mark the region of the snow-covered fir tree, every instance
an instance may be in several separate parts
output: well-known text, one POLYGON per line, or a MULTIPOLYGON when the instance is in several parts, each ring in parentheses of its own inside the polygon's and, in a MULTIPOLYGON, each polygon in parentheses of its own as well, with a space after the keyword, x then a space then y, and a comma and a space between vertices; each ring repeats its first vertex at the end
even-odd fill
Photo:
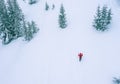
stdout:
POLYGON ((21 10, 16 0, 8 0, 8 8, 9 20, 11 27, 10 29, 13 35, 12 36, 13 38, 17 38, 22 36, 23 28, 22 30, 23 27, 22 26, 23 22, 22 18, 23 20, 23 15, 21 10))
POLYGON ((37 3, 37 0, 29 0, 29 4, 32 4, 30 5, 37 3))
POLYGON ((54 10, 55 6, 56 5, 52 4, 52 10, 54 10))
POLYGON ((28 22, 27 21, 27 25, 25 21, 24 26, 25 30, 24 35, 26 41, 30 41, 34 36, 34 34, 38 32, 39 30, 36 26, 35 22, 33 21, 30 22, 32 23, 28 22))
POLYGON ((117 78, 115 76, 113 82, 116 84, 120 84, 120 78, 117 78))
POLYGON ((4 0, 1 0, 0 5, 0 39, 1 39, 3 44, 7 44, 13 39, 9 37, 11 37, 10 27, 9 18, 9 17, 6 5, 4 0))
POLYGON ((59 27, 64 29, 65 28, 67 27, 67 22, 66 17, 65 10, 63 6, 63 4, 61 4, 59 17, 59 27))
MULTIPOLYGON (((1 22, 1 26, 3 26, 0 28, 4 27, 4 31, 3 29, 2 34, 3 32, 2 41, 3 44, 7 44, 11 42, 12 40, 16 39, 21 36, 23 36, 21 34, 22 30, 21 27, 22 17, 22 13, 18 5, 17 0, 8 0, 6 5, 5 3, 1 4, 1 9, 3 7, 6 9, 1 10, 0 14, 2 15, 0 16, 4 16, 0 18, 1 22), (3 12, 6 11, 5 13, 3 12), (3 19, 5 20, 2 20, 3 19)), ((3 2, 5 1, 3 0, 2 0, 3 2)))
POLYGON ((49 10, 49 6, 47 2, 45 4, 45 9, 46 11, 49 10))
POLYGON ((111 15, 111 9, 108 10, 107 6, 103 6, 101 10, 100 7, 101 6, 98 6, 96 16, 94 18, 93 27, 94 27, 97 29, 95 30, 104 31, 108 29, 108 25, 110 24, 112 17, 111 18, 112 13, 111 15))
POLYGON ((111 9, 109 9, 108 12, 107 20, 107 24, 110 24, 112 19, 112 18, 111 14, 112 16, 111 9))

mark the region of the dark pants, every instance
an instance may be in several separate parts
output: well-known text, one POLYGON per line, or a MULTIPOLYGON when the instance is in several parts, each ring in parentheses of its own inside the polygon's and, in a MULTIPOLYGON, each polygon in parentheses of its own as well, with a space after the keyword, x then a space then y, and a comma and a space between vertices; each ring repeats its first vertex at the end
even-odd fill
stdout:
POLYGON ((82 57, 79 57, 79 61, 83 60, 82 59, 82 57))

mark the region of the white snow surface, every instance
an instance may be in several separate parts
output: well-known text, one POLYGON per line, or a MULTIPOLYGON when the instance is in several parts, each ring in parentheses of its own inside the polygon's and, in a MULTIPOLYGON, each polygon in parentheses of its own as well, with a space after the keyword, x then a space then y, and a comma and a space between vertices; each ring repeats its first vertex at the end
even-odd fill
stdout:
POLYGON ((22 10, 25 15, 25 17, 28 21, 32 20, 35 21, 40 30, 30 42, 26 42, 20 39, 14 41, 8 45, 4 45, 0 44, 0 84, 113 84, 113 77, 120 77, 120 21, 120 5, 117 0, 39 0, 38 4, 30 5, 29 6, 28 2, 23 2, 23 0, 17 0, 22 10), (111 25, 109 25, 109 30, 104 32, 100 32, 95 30, 92 26, 93 19, 98 5, 102 6, 105 5, 112 9, 113 17, 111 25), (68 26, 65 30, 58 27, 58 18, 60 6, 62 4, 64 5, 68 26), (78 55, 79 52, 82 52, 84 54, 83 58, 81 62, 79 62, 78 55), (45 2, 47 2, 51 10, 45 11, 45 2), (53 11, 51 8, 53 3, 55 5, 55 9, 53 11))

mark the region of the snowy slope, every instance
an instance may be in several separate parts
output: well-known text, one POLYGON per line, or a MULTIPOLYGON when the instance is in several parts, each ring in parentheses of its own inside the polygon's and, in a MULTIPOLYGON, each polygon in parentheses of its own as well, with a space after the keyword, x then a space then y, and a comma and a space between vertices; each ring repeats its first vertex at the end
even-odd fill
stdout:
POLYGON ((120 77, 120 69, 119 67, 120 63, 119 59, 120 53, 119 54, 120 46, 119 44, 120 42, 119 38, 120 34, 120 30, 119 26, 120 18, 119 16, 120 12, 120 7, 116 0, 89 0, 91 1, 85 0, 53 0, 47 1, 50 7, 55 3, 55 9, 47 11, 44 10, 46 0, 39 0, 38 4, 31 5, 31 6, 21 0, 18 1, 25 15, 27 20, 34 20, 37 24, 40 30, 33 40, 28 43, 24 42, 19 39, 6 46, 0 45, 0 84, 113 84, 113 77, 120 77), (99 4, 100 6, 107 5, 112 9, 113 15, 113 19, 109 31, 103 32, 99 32, 95 30, 92 26, 93 17, 96 13, 96 9, 99 4), (58 17, 60 5, 62 2, 65 8, 68 23, 68 27, 65 29, 60 29, 58 26, 58 17), (77 56, 79 52, 84 52, 84 57, 80 63, 77 56))

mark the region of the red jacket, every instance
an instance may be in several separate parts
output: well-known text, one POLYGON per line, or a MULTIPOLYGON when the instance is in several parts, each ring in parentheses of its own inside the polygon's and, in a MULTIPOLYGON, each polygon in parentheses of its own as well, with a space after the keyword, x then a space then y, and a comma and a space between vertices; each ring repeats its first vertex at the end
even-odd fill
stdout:
POLYGON ((83 53, 79 53, 78 56, 81 60, 81 57, 82 59, 83 53))

